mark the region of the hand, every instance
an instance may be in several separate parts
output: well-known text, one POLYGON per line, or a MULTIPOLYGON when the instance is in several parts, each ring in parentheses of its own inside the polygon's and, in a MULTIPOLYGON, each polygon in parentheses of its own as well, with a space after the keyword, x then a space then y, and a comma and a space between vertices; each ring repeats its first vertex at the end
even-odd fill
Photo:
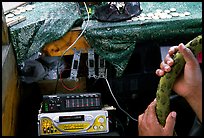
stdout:
POLYGON ((138 128, 139 136, 173 136, 173 134, 176 118, 176 112, 171 112, 167 117, 165 126, 163 127, 158 121, 155 110, 156 104, 156 100, 154 100, 147 108, 143 114, 139 115, 138 120, 138 128))
POLYGON ((172 58, 173 54, 177 52, 178 51, 183 55, 184 59, 186 62, 184 69, 184 73, 181 73, 176 80, 174 84, 173 89, 177 94, 185 98, 198 117, 201 122, 202 122, 202 74, 201 69, 198 62, 196 58, 191 51, 191 50, 185 47, 182 43, 177 46, 174 46, 169 49, 168 53, 165 58, 163 62, 161 62, 160 67, 161 68, 156 70, 156 74, 159 76, 162 76, 166 73, 164 72, 168 72, 171 70, 171 66, 175 63, 174 62, 172 58))
POLYGON ((178 51, 183 55, 184 59, 186 62, 184 69, 184 73, 179 76, 174 84, 173 90, 179 95, 185 97, 183 98, 190 97, 196 93, 194 92, 201 92, 202 82, 202 76, 200 67, 198 62, 196 58, 190 50, 183 45, 182 43, 177 46, 174 46, 169 49, 168 53, 165 58, 164 61, 162 61, 160 65, 160 69, 158 69, 157 68, 156 73, 158 76, 162 76, 167 72, 171 71, 171 67, 174 63, 173 59, 172 58, 173 54, 174 54, 178 51))

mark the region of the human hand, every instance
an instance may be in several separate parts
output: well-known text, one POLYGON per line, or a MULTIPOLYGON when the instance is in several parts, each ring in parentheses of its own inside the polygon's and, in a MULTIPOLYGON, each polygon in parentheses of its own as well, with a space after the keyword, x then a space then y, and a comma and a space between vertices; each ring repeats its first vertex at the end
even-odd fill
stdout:
POLYGON ((168 53, 165 58, 164 61, 162 61, 160 65, 160 69, 158 69, 157 68, 156 73, 158 76, 162 76, 167 72, 171 71, 171 68, 174 63, 173 59, 172 58, 174 54, 178 51, 183 55, 184 59, 186 62, 184 69, 184 73, 181 74, 176 80, 174 84, 173 89, 177 94, 185 98, 190 97, 198 92, 201 92, 202 90, 202 75, 200 67, 198 62, 196 58, 191 51, 191 50, 185 47, 182 43, 177 46, 174 46, 169 49, 168 53))
POLYGON ((164 127, 159 123, 157 118, 155 110, 156 104, 156 100, 154 100, 147 108, 143 114, 139 115, 138 120, 138 128, 139 136, 173 136, 173 133, 176 120, 176 112, 173 111, 169 113, 169 114, 166 119, 166 123, 164 127))

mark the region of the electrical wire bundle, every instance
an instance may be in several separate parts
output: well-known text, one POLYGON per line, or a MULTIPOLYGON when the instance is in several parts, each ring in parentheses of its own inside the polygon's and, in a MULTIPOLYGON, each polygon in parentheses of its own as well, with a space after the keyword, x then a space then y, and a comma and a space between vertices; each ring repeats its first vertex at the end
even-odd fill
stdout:
MULTIPOLYGON (((73 88, 68 88, 63 81, 62 76, 63 75, 61 75, 63 71, 61 71, 59 74, 59 68, 59 64, 67 51, 71 49, 76 43, 83 34, 85 31, 89 23, 89 14, 87 6, 85 2, 83 2, 86 9, 87 15, 88 15, 87 22, 84 28, 80 34, 74 42, 75 43, 71 43, 73 44, 69 46, 63 53, 58 61, 57 68, 57 80, 55 89, 55 93, 57 92, 58 80, 59 80, 58 75, 58 73, 59 75, 60 73, 60 78, 62 85, 66 90, 71 91, 72 91, 79 87, 79 85, 78 85, 73 88)), ((139 121, 138 120, 134 118, 126 112, 126 111, 121 108, 111 89, 110 85, 107 78, 103 78, 105 79, 108 86, 110 92, 117 105, 121 111, 122 111, 129 117, 133 120, 135 121, 139 121)))

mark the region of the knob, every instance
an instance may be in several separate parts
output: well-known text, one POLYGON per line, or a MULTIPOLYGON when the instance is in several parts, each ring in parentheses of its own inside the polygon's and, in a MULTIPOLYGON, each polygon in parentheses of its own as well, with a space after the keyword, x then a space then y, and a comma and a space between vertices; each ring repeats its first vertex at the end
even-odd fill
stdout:
POLYGON ((104 118, 100 117, 98 121, 101 123, 105 122, 104 121, 104 118))
POLYGON ((97 126, 93 126, 94 130, 97 130, 98 127, 97 126))
POLYGON ((105 128, 101 125, 98 127, 101 129, 105 128))

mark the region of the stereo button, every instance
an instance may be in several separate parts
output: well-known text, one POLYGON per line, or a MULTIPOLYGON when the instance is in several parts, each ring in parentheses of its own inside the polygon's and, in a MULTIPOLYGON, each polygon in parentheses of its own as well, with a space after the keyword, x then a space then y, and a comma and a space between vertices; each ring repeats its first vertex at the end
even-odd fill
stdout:
POLYGON ((100 123, 103 123, 104 122, 104 118, 100 117, 99 120, 100 123))
POLYGON ((86 119, 87 121, 91 121, 93 117, 91 116, 87 116, 86 119))
POLYGON ((98 127, 101 129, 105 128, 101 125, 101 126, 98 127))
POLYGON ((46 128, 45 129, 44 127, 43 132, 46 133, 46 128))
POLYGON ((97 130, 99 128, 97 126, 93 126, 94 130, 97 130))

